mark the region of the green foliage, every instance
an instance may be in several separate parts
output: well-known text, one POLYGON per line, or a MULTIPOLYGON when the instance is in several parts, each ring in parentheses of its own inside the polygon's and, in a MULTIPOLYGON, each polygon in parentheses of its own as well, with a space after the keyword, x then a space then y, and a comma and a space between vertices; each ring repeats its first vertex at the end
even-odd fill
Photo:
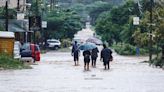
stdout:
POLYGON ((64 48, 70 47, 71 45, 71 39, 63 39, 61 42, 61 46, 64 48))
POLYGON ((68 3, 72 5, 77 3, 86 4, 84 5, 95 3, 93 2, 101 1, 110 3, 115 5, 119 5, 123 3, 124 0, 57 0, 61 3, 68 3))
MULTIPOLYGON (((163 7, 164 9, 164 3, 156 2, 154 2, 153 7, 152 16, 153 14, 152 18, 153 16, 153 22, 155 25, 156 26, 152 26, 152 35, 151 33, 152 37, 153 45, 155 45, 156 43, 156 45, 161 47, 164 46, 164 30, 163 32, 164 26, 164 12, 163 7)), ((151 26, 149 25, 150 21, 150 1, 146 0, 143 4, 143 9, 144 11, 145 9, 144 14, 141 19, 141 21, 142 21, 139 29, 133 34, 135 43, 140 45, 141 46, 148 46, 149 36, 151 34, 147 34, 149 33, 149 30, 151 30, 151 26), (147 9, 145 8, 147 5, 147 9)), ((164 51, 164 48, 162 48, 163 50, 161 51, 164 51)), ((164 54, 163 55, 164 57, 164 54)))
POLYGON ((30 66, 26 65, 25 65, 21 62, 18 60, 16 60, 6 55, 2 55, 1 53, 0 58, 0 68, 3 69, 21 69, 26 68, 24 69, 31 68, 30 66))
POLYGON ((42 9, 43 7, 40 5, 43 3, 42 0, 31 0, 31 6, 30 10, 32 15, 41 15, 42 9))
POLYGON ((73 10, 79 14, 85 12, 86 6, 83 4, 76 4, 72 6, 71 5, 70 9, 73 10))
POLYGON ((141 47, 148 46, 149 39, 147 33, 146 32, 142 33, 141 32, 139 28, 133 33, 135 34, 132 35, 134 39, 134 43, 135 43, 139 46, 141 47))
POLYGON ((129 44, 116 44, 118 45, 114 45, 112 46, 117 53, 121 55, 135 55, 135 48, 129 44))
MULTIPOLYGON (((16 19, 17 14, 16 9, 8 9, 8 18, 11 19, 16 19)), ((5 11, 6 13, 5 7, 0 7, 0 19, 5 19, 5 11)))
POLYGON ((101 36, 102 36, 102 40, 105 41, 107 41, 109 44, 110 46, 113 42, 114 41, 119 42, 120 40, 119 34, 121 29, 119 25, 115 24, 111 24, 113 23, 107 20, 111 20, 110 14, 108 13, 109 14, 104 13, 104 15, 103 14, 100 18, 99 16, 100 19, 97 20, 97 23, 95 27, 96 31, 97 34, 101 36), (108 16, 110 17, 105 17, 105 18, 103 16, 108 16))
MULTIPOLYGON (((136 45, 140 47, 145 48, 148 46, 149 42, 149 37, 150 25, 147 23, 150 23, 150 0, 142 0, 140 3, 142 7, 142 10, 139 10, 139 7, 137 3, 131 0, 129 0, 123 5, 116 7, 112 8, 110 12, 104 13, 101 14, 97 19, 95 28, 98 35, 102 36, 102 39, 108 41, 109 44, 111 44, 114 42, 118 43, 119 42, 129 43, 132 45, 136 45), (132 19, 134 16, 139 16, 141 20, 139 26, 135 26, 131 23, 133 22, 132 19), (143 13, 140 12, 142 11, 143 13)), ((154 4, 153 13, 153 23, 157 24, 155 25, 157 26, 153 26, 153 45, 157 44, 158 45, 163 46, 164 42, 164 38, 163 40, 164 35, 163 31, 164 27, 164 20, 163 22, 164 15, 164 11, 163 9, 164 3, 155 2, 154 4)))
POLYGON ((83 24, 81 20, 80 16, 79 16, 73 11, 69 9, 68 10, 64 10, 59 12, 54 11, 50 12, 49 16, 48 14, 48 20, 47 18, 48 24, 48 28, 47 28, 49 31, 49 35, 51 38, 62 39, 68 38, 72 39, 74 36, 74 34, 81 30, 83 26, 83 24))
POLYGON ((124 0, 60 0, 57 2, 59 2, 61 7, 64 8, 68 8, 74 10, 82 17, 83 17, 84 20, 87 20, 88 17, 86 16, 90 15, 91 17, 91 24, 95 24, 95 22, 100 13, 107 11, 111 9, 111 6, 115 5, 119 5, 123 3, 124 0))
POLYGON ((112 5, 108 4, 110 3, 99 1, 96 2, 92 4, 87 6, 87 7, 89 14, 90 18, 91 16, 91 24, 95 24, 95 22, 99 15, 100 14, 104 12, 110 11, 110 10, 112 7, 112 5))
MULTIPOLYGON (((118 54, 123 55, 135 55, 136 53, 136 47, 138 46, 134 46, 130 44, 126 43, 120 43, 116 44, 113 44, 112 47, 118 54)), ((147 55, 149 52, 149 48, 147 47, 139 47, 139 51, 140 55, 147 55)), ((153 46, 152 51, 153 54, 158 54, 158 52, 161 52, 161 48, 158 48, 157 50, 157 46, 153 46)))
MULTIPOLYGON (((135 55, 136 53, 136 46, 133 46, 129 44, 124 43, 120 43, 118 44, 113 44, 112 48, 119 54, 122 55, 135 55)), ((140 48, 140 55, 144 55, 148 53, 148 49, 146 49, 140 48)))
POLYGON ((123 5, 115 7, 112 8, 109 12, 105 13, 101 13, 101 14, 98 18, 96 22, 96 27, 95 27, 97 34, 100 34, 98 35, 102 36, 103 40, 106 40, 109 44, 109 45, 113 43, 114 42, 118 43, 119 42, 123 42, 127 43, 134 44, 134 38, 133 40, 132 36, 134 32, 134 28, 136 27, 133 27, 132 22, 132 17, 131 17, 132 15, 135 16, 139 15, 138 11, 140 10, 137 7, 137 3, 136 3, 133 1, 129 1, 127 2, 123 5))
POLYGON ((150 62, 148 62, 152 65, 155 65, 157 68, 159 66, 161 69, 164 65, 164 59, 163 61, 161 57, 163 56, 161 54, 160 56, 155 58, 150 62))
POLYGON ((79 15, 81 18, 82 23, 86 24, 84 23, 87 21, 88 17, 88 11, 87 6, 81 3, 77 3, 77 4, 71 6, 70 9, 76 12, 78 16, 79 15))

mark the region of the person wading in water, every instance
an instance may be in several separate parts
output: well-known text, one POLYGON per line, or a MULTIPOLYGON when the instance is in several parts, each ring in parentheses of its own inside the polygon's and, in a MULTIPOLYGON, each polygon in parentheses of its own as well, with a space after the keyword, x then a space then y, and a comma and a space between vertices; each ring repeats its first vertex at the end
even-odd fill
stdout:
POLYGON ((77 41, 75 41, 74 45, 72 47, 72 52, 71 54, 74 58, 74 62, 76 67, 79 63, 79 57, 80 51, 78 47, 77 41))
POLYGON ((101 55, 100 60, 103 59, 104 66, 105 68, 104 67, 105 71, 107 69, 106 67, 107 65, 109 70, 110 68, 110 61, 114 60, 113 59, 112 54, 112 52, 109 48, 108 49, 104 43, 103 46, 104 47, 101 52, 101 55))

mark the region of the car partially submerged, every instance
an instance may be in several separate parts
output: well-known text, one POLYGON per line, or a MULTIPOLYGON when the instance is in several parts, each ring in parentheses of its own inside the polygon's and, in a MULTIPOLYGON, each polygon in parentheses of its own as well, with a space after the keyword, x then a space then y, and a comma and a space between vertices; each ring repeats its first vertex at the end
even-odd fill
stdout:
POLYGON ((38 45, 36 44, 25 43, 22 47, 21 50, 20 55, 21 53, 21 58, 27 57, 31 57, 32 59, 36 61, 40 61, 40 49, 38 45))

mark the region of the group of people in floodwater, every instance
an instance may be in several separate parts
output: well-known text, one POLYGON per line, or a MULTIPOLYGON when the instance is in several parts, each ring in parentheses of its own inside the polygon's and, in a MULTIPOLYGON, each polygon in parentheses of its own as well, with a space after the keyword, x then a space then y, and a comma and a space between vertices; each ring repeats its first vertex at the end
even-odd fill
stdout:
MULTIPOLYGON (((92 61, 91 66, 95 68, 96 67, 96 63, 98 56, 99 51, 97 47, 96 48, 89 50, 85 50, 83 51, 84 63, 84 70, 85 70, 89 71, 89 67, 90 61, 92 61)), ((104 69, 105 70, 110 69, 110 61, 111 61, 113 60, 112 53, 111 49, 107 48, 108 47, 104 44, 103 43, 103 48, 100 53, 100 61, 103 61, 104 69)), ((79 59, 80 51, 78 47, 77 41, 76 40, 72 47, 72 51, 71 54, 74 58, 74 61, 76 67, 79 63, 79 59)))

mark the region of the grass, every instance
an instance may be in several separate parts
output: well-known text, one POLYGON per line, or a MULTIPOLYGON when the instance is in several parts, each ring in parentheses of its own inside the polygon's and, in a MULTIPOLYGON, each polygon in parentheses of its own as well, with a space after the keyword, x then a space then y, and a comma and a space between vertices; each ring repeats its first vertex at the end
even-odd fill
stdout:
POLYGON ((47 51, 48 50, 41 50, 41 54, 45 54, 47 51))
POLYGON ((23 64, 23 63, 18 60, 14 59, 13 58, 8 56, 9 55, 2 55, 1 53, 0 58, 0 70, 13 69, 31 69, 32 67, 28 65, 23 64))
POLYGON ((57 50, 60 52, 71 52, 71 50, 68 46, 68 48, 61 48, 57 50))

